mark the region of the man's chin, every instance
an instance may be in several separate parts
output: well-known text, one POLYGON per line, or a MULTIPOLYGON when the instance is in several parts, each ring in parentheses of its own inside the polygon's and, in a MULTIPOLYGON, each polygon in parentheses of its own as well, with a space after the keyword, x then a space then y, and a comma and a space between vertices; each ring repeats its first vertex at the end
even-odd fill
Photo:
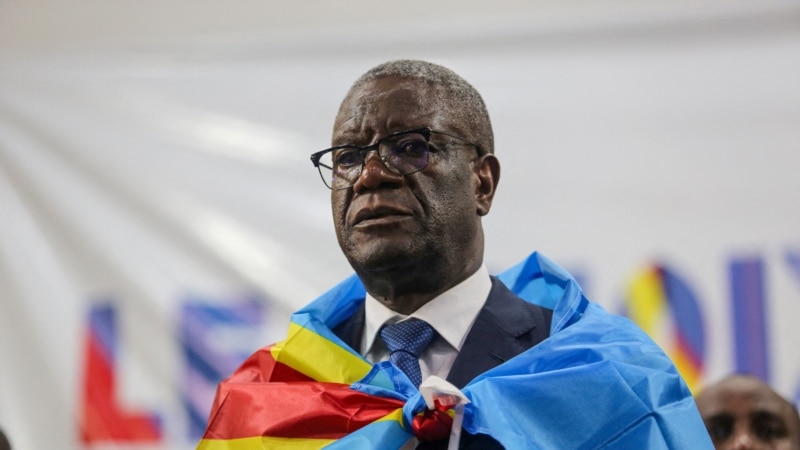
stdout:
POLYGON ((399 247, 384 245, 370 251, 352 252, 345 255, 355 271, 360 274, 371 274, 386 273, 399 270, 406 270, 417 263, 420 258, 414 252, 410 252, 408 247, 399 247))

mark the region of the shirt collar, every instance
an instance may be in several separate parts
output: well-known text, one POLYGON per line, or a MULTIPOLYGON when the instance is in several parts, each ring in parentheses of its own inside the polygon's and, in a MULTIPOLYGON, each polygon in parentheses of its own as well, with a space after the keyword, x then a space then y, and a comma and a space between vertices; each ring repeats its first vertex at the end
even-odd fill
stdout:
POLYGON ((367 293, 365 303, 365 332, 362 340, 364 355, 371 349, 381 327, 387 323, 394 323, 412 317, 423 320, 430 324, 444 340, 456 350, 460 350, 467 333, 486 300, 491 289, 491 282, 488 270, 484 264, 477 271, 465 280, 431 300, 409 316, 399 314, 391 310, 367 293))

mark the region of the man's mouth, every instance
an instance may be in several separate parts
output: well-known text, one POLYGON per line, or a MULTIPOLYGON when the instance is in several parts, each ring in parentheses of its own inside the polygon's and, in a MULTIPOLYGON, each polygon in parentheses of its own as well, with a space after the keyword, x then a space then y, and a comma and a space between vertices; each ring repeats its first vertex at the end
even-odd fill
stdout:
POLYGON ((362 226, 389 224, 397 221, 406 219, 412 216, 411 211, 401 208, 385 206, 377 206, 379 207, 361 209, 356 215, 352 224, 357 227, 362 226))

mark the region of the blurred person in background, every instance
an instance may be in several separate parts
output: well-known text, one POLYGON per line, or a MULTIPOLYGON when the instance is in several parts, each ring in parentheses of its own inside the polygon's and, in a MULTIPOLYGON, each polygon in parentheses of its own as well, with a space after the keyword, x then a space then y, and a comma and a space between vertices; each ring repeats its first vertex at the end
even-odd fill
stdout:
POLYGON ((800 450, 800 416, 796 407, 777 393, 772 388, 755 376, 743 374, 732 374, 718 382, 704 388, 696 397, 696 402, 716 449, 767 449, 800 450))
POLYGON ((11 450, 11 447, 10 442, 7 437, 4 433, 2 429, 0 427, 0 450, 11 450))
POLYGON ((222 448, 234 439, 239 449, 306 445, 310 448, 400 448, 441 449, 449 447, 484 449, 567 448, 713 448, 688 388, 667 356, 634 324, 588 301, 570 275, 538 253, 500 275, 491 277, 484 263, 483 217, 489 213, 501 175, 491 125, 483 99, 473 86, 451 70, 425 61, 403 60, 380 64, 362 75, 347 92, 334 121, 332 147, 310 156, 330 194, 338 244, 356 273, 293 315, 286 340, 257 351, 230 377, 220 384, 200 449, 222 448))

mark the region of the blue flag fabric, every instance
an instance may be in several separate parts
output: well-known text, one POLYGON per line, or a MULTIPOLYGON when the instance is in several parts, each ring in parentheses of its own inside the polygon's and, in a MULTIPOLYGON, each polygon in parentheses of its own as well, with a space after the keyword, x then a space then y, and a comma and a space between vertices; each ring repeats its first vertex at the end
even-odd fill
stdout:
MULTIPOLYGON (((527 351, 474 379, 462 390, 471 402, 465 408, 463 428, 471 433, 489 434, 508 449, 632 449, 714 449, 687 385, 668 357, 650 338, 628 319, 607 313, 602 307, 587 300, 578 285, 568 273, 540 254, 534 252, 527 259, 498 276, 515 294, 528 301, 554 310, 550 337, 527 351)), ((353 276, 296 313, 292 321, 311 324, 319 334, 346 347, 329 329, 348 317, 363 301, 365 292, 357 277, 353 276)), ((376 364, 364 379, 352 385, 356 390, 407 400, 403 412, 406 431, 415 414, 425 409, 424 400, 410 382, 389 363, 376 364)), ((381 445, 398 448, 410 435, 392 428, 393 437, 381 445)), ((354 448, 372 448, 368 440, 361 440, 354 448)), ((345 438, 337 445, 357 444, 345 438)))

